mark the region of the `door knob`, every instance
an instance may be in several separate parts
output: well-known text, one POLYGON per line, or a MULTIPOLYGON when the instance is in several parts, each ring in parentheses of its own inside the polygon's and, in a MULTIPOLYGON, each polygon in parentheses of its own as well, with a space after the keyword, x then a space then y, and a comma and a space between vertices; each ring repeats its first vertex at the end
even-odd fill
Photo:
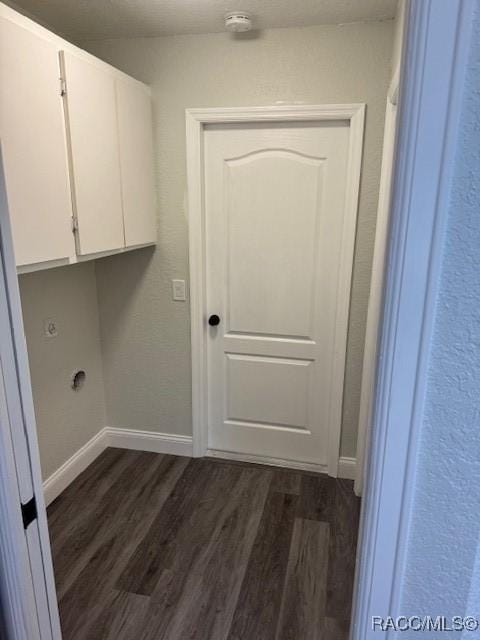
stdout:
POLYGON ((208 324, 211 326, 216 326, 220 324, 220 318, 218 315, 214 314, 208 318, 208 324))

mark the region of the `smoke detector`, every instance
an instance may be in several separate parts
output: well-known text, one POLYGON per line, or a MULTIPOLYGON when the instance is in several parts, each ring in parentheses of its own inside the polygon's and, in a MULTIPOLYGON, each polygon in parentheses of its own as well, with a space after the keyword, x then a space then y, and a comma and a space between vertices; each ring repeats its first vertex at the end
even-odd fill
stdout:
POLYGON ((229 13, 225 16, 225 26, 227 31, 234 32, 244 32, 249 31, 252 27, 252 22, 249 13, 245 12, 236 11, 229 13))

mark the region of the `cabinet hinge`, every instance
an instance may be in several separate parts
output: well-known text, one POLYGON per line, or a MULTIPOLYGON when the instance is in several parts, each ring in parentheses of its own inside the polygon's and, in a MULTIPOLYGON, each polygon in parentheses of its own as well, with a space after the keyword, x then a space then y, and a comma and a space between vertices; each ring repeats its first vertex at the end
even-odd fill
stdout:
POLYGON ((66 81, 64 78, 60 77, 60 94, 62 97, 66 95, 67 92, 66 81))
POLYGON ((71 224, 72 232, 75 233, 78 229, 78 222, 75 216, 72 216, 71 220, 71 224))
POLYGON ((21 503, 21 508, 23 524, 25 531, 32 521, 37 520, 37 508, 35 496, 34 496, 25 504, 21 503))

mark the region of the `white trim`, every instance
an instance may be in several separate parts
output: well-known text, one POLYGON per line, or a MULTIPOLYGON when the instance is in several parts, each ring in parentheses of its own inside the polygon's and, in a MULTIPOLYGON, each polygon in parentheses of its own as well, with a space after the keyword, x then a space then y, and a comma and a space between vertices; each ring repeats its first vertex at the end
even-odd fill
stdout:
POLYGON ((350 103, 348 104, 311 105, 283 105, 248 107, 206 108, 194 108, 186 109, 186 118, 194 121, 197 132, 201 132, 202 127, 207 124, 253 122, 279 122, 289 121, 302 122, 306 121, 343 120, 351 121, 358 115, 361 120, 365 111, 365 103, 350 103))
POLYGON ((364 463, 365 453, 368 443, 369 430, 371 423, 375 376, 377 367, 377 351, 381 318, 390 214, 391 190, 393 172, 397 122, 397 109, 399 94, 402 48, 405 31, 405 13, 406 5, 403 0, 398 0, 394 49, 393 70, 387 96, 382 155, 382 159, 373 256, 364 345, 356 452, 357 466, 354 489, 357 495, 362 495, 365 472, 364 463))
POLYGON ((440 274, 444 234, 450 199, 451 178, 455 163, 458 126, 475 0, 451 0, 447 4, 423 0, 409 3, 403 66, 399 98, 399 132, 393 183, 392 217, 380 355, 375 396, 371 440, 368 453, 368 472, 361 524, 351 640, 366 640, 377 636, 371 628, 371 616, 400 616, 401 596, 413 499, 414 481, 421 427, 438 280, 440 274))
POLYGON ((107 441, 107 446, 167 454, 191 457, 193 452, 192 436, 163 433, 131 429, 106 427, 104 430, 107 441))
POLYGON ((43 484, 45 502, 47 506, 71 484, 107 447, 113 447, 161 453, 182 456, 192 456, 192 437, 188 436, 121 428, 104 427, 53 473, 43 484))
MULTIPOLYGON (((373 256, 365 335, 358 424, 356 455, 358 465, 355 480, 355 494, 362 495, 365 470, 364 465, 365 452, 367 445, 369 426, 371 424, 374 386, 377 363, 377 348, 382 309, 384 280, 390 214, 391 184, 393 170, 397 106, 388 99, 386 107, 381 174, 373 256)), ((396 95, 398 96, 398 78, 396 95)))
POLYGON ((363 137, 365 114, 365 106, 361 105, 352 112, 350 120, 350 134, 345 203, 346 212, 343 234, 339 273, 337 287, 338 294, 335 327, 334 350, 334 358, 332 375, 333 385, 329 415, 329 438, 328 473, 336 478, 338 474, 338 465, 340 446, 344 390, 345 367, 349 314, 354 253, 356 223, 357 219, 362 161, 363 137))
POLYGON ((341 456, 339 459, 338 468, 338 477, 344 479, 355 480, 356 476, 357 463, 356 458, 352 457, 341 456))
POLYGON ((332 375, 334 381, 329 416, 328 473, 333 476, 337 476, 341 428, 346 344, 350 295, 350 291, 361 166, 365 112, 365 104, 342 104, 338 105, 304 105, 231 108, 186 109, 187 172, 188 194, 191 332, 193 449, 195 457, 205 455, 207 448, 207 359, 206 345, 205 218, 202 181, 203 169, 203 131, 205 125, 215 123, 307 121, 346 120, 350 121, 350 138, 345 207, 347 211, 343 233, 341 265, 339 276, 339 296, 337 302, 336 331, 334 345, 335 352, 332 375))
POLYGON ((44 496, 45 502, 47 506, 59 495, 64 491, 66 487, 70 484, 102 453, 107 446, 107 438, 105 429, 102 429, 74 454, 51 475, 43 482, 44 496))
MULTIPOLYGON (((192 436, 154 432, 123 428, 104 427, 52 474, 43 484, 45 502, 47 506, 52 503, 107 447, 112 447, 190 457, 193 453, 192 436)), ((241 454, 212 450, 207 450, 206 455, 219 458, 236 460, 274 466, 321 473, 327 473, 327 465, 319 465, 245 454, 241 454)), ((339 477, 353 480, 355 471, 355 458, 341 457, 339 461, 338 470, 339 477)))

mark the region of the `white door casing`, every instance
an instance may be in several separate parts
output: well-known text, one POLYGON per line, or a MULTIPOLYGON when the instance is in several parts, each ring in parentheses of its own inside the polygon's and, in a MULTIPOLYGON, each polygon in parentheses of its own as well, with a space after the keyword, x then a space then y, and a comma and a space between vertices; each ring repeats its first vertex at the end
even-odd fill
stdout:
POLYGON ((375 239, 365 335, 364 350, 356 454, 356 475, 354 489, 358 496, 362 494, 364 481, 365 469, 364 463, 368 437, 369 424, 371 424, 379 331, 382 308, 385 264, 387 248, 390 212, 391 186, 393 171, 395 145, 397 122, 397 101, 399 86, 399 77, 398 72, 393 78, 388 94, 385 118, 382 164, 376 224, 375 239))
POLYGON ((392 67, 393 71, 387 96, 383 141, 382 159, 373 256, 365 335, 358 426, 354 491, 358 495, 362 495, 366 469, 364 464, 370 425, 372 421, 372 414, 377 355, 383 298, 384 278, 390 218, 391 192, 393 174, 397 124, 397 107, 399 96, 402 55, 405 24, 406 0, 399 0, 397 10, 392 67))
POLYGON ((337 473, 349 300, 364 120, 364 105, 336 105, 187 111, 192 331, 192 356, 195 453, 237 457, 337 473), (222 318, 217 328, 208 327, 207 317, 214 312, 222 318))

